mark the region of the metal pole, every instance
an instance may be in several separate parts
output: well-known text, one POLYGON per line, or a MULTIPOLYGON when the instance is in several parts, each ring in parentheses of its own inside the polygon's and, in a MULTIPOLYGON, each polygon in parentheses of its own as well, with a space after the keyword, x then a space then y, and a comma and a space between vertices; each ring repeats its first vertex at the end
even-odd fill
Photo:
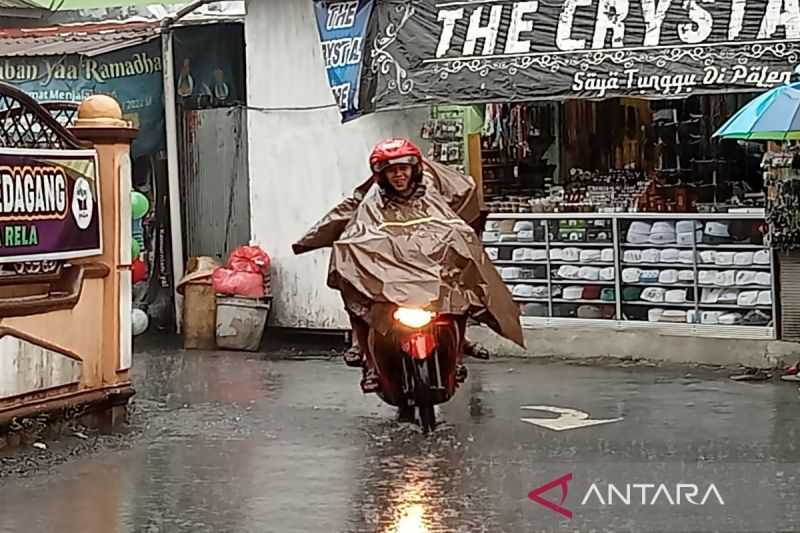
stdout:
POLYGON ((164 102, 168 172, 168 185, 170 216, 171 249, 174 297, 177 333, 182 333, 182 297, 177 291, 177 285, 184 272, 184 268, 179 170, 177 128, 176 93, 174 71, 173 36, 172 31, 163 31, 162 36, 162 65, 164 93, 164 102))

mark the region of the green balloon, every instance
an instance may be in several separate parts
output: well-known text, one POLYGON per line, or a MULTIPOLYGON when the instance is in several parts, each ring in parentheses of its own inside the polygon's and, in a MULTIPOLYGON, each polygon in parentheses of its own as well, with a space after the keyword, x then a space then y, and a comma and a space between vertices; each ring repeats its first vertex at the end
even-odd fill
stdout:
POLYGON ((132 250, 131 248, 132 258, 134 259, 138 258, 140 255, 141 251, 139 242, 133 238, 132 243, 132 250))
POLYGON ((146 196, 136 190, 131 193, 131 210, 134 221, 141 218, 149 211, 150 207, 149 202, 146 196))

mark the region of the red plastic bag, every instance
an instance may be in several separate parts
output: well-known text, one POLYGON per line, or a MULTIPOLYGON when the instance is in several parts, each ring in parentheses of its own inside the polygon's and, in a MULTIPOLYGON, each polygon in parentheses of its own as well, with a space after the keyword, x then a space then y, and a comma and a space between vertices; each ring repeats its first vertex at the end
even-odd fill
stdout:
POLYGON ((240 271, 236 271, 225 268, 219 268, 214 271, 212 279, 215 292, 220 294, 256 298, 261 298, 265 296, 263 274, 259 273, 240 271))
POLYGON ((258 246, 241 246, 232 252, 227 264, 228 269, 238 272, 242 272, 257 273, 261 275, 266 274, 270 268, 270 259, 267 253, 258 246))

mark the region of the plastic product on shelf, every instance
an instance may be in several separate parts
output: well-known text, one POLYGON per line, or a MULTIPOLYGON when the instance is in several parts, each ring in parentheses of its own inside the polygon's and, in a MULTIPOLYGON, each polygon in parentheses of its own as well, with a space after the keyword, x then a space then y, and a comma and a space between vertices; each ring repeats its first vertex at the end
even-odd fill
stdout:
POLYGON ((678 245, 685 246, 691 246, 694 244, 702 242, 703 234, 702 230, 698 230, 694 235, 692 232, 684 233, 677 233, 676 237, 676 241, 678 245))
POLYGON ((494 231, 487 231, 483 232, 482 240, 487 243, 494 242, 498 242, 500 238, 500 234, 498 232, 494 231))
POLYGON ((534 221, 517 221, 514 225, 513 232, 518 233, 521 231, 528 231, 533 232, 534 228, 534 221))
POLYGON ((649 242, 652 227, 649 223, 641 221, 633 221, 630 226, 627 233, 627 239, 629 243, 636 244, 643 244, 649 242))
POLYGON ((598 281, 599 279, 601 269, 597 267, 587 266, 582 266, 579 270, 578 277, 583 280, 592 281, 598 281))
POLYGON ((615 278, 615 267, 607 267, 600 270, 599 275, 600 280, 605 281, 613 281, 615 278))
POLYGON ((522 230, 517 233, 517 240, 520 242, 534 242, 534 233, 531 229, 530 231, 526 230, 522 230))
POLYGON ((628 283, 635 283, 639 282, 641 274, 641 269, 637 268, 625 268, 622 272, 622 281, 628 283))
POLYGON ((501 275, 502 279, 506 280, 510 280, 519 279, 521 271, 520 267, 505 267, 501 269, 501 275))
POLYGON ((679 262, 680 250, 673 248, 662 249, 660 255, 660 262, 665 263, 675 263, 679 262))
POLYGON ((730 313, 726 313, 722 314, 719 318, 719 323, 723 325, 734 325, 738 323, 742 320, 743 316, 741 313, 732 312, 730 313))
POLYGON ((738 296, 737 301, 737 305, 744 307, 748 307, 753 306, 757 304, 759 294, 758 291, 741 291, 738 296))
POLYGON ((580 262, 585 263, 590 263, 597 262, 601 261, 601 250, 595 249, 589 249, 585 250, 581 250, 579 258, 580 262))
POLYGON ((716 244, 724 244, 732 242, 729 230, 729 224, 724 222, 712 221, 708 221, 705 225, 703 240, 704 243, 713 245, 716 244))
POLYGON ((558 277, 567 280, 575 280, 579 279, 580 271, 580 267, 573 265, 561 265, 556 273, 558 277))
POLYGON ((680 282, 694 282, 695 274, 693 270, 680 270, 678 274, 678 278, 680 282))
POLYGON ((589 300, 599 300, 602 288, 598 286, 594 285, 583 286, 582 295, 582 299, 589 300))
POLYGON ((759 265, 770 265, 770 250, 759 250, 754 253, 753 259, 753 263, 759 265))
POLYGON ((636 301, 640 300, 643 290, 641 287, 625 287, 622 291, 622 296, 624 301, 636 301))
POLYGON ((485 226, 485 231, 490 232, 494 232, 499 231, 500 221, 496 220, 487 220, 485 226))
POLYGON ((740 290, 732 288, 723 288, 719 296, 718 300, 720 304, 733 303, 737 303, 740 290))
POLYGON ((600 297, 601 300, 609 302, 615 302, 616 298, 616 290, 611 287, 606 287, 601 290, 600 297))
POLYGON ((498 248, 494 248, 490 247, 491 248, 485 248, 485 252, 489 258, 490 260, 494 261, 498 260, 499 252, 498 248))
POLYGON ((649 242, 656 244, 670 244, 676 242, 676 232, 674 223, 664 221, 654 222, 651 228, 649 242))
POLYGON ((551 261, 554 260, 562 260, 563 255, 562 250, 561 248, 551 248, 549 251, 549 257, 551 261))
POLYGON ((533 268, 521 268, 520 275, 519 279, 523 279, 538 280, 546 279, 547 275, 547 270, 546 266, 540 266, 533 268))
POLYGON ((768 272, 758 272, 756 274, 755 283, 759 285, 770 286, 772 285, 772 275, 768 272))
POLYGON ((740 271, 736 272, 735 285, 740 286, 757 284, 757 272, 750 270, 745 271, 740 271))
POLYGON ((703 270, 699 271, 698 280, 699 284, 704 285, 712 285, 716 284, 717 280, 717 271, 703 270))
POLYGON ((645 301, 652 302, 663 302, 665 295, 665 289, 658 287, 648 287, 643 290, 641 294, 641 299, 645 301))
POLYGON ((678 271, 671 269, 667 269, 661 271, 659 275, 658 282, 664 284, 674 284, 678 282, 678 271))
POLYGON ((735 252, 717 252, 715 258, 715 264, 719 266, 732 266, 734 263, 735 252))
POLYGON ((642 257, 642 250, 625 250, 623 254, 623 261, 626 263, 635 264, 643 262, 642 257))
POLYGON ((647 270, 641 270, 640 272, 639 281, 642 283, 654 283, 658 282, 660 272, 657 270, 647 270))
POLYGON ((763 291, 759 291, 757 301, 757 305, 770 306, 773 304, 772 296, 772 292, 767 290, 763 291))
POLYGON ((703 224, 699 221, 685 220, 678 220, 675 225, 675 230, 677 234, 687 234, 691 235, 693 231, 698 231, 702 235, 703 224))
POLYGON ((741 325, 756 326, 767 326, 771 321, 770 316, 760 310, 751 310, 741 319, 740 323, 741 325))
POLYGON ((537 298, 544 299, 548 298, 548 287, 545 285, 533 285, 521 284, 514 287, 511 294, 516 297, 527 298, 537 298))
POLYGON ((718 271, 716 277, 715 284, 721 287, 731 287, 736 285, 736 271, 732 270, 727 270, 725 271, 718 271))
POLYGON ((658 322, 661 318, 665 310, 661 308, 650 308, 648 311, 648 320, 651 322, 658 322))
POLYGON ((601 252, 601 261, 604 262, 610 263, 614 261, 614 249, 612 248, 604 248, 601 252))
POLYGON ((739 266, 749 266, 753 265, 754 259, 754 252, 744 251, 746 252, 741 252, 735 253, 734 258, 734 265, 739 266))
POLYGON ((661 252, 659 249, 646 249, 641 252, 641 263, 656 263, 660 262, 661 252))
POLYGON ((714 250, 706 250, 700 252, 700 258, 702 263, 707 264, 716 264, 716 256, 717 252, 714 250))
POLYGON ((686 289, 672 289, 666 291, 664 295, 664 301, 670 303, 685 303, 687 300, 687 293, 686 289))
POLYGON ((699 257, 696 253, 691 250, 680 250, 678 258, 678 262, 683 264, 690 265, 694 264, 696 259, 699 264, 700 260, 699 257))
POLYGON ((562 253, 561 260, 566 261, 571 261, 578 262, 580 259, 580 254, 581 250, 578 248, 563 248, 562 253))
POLYGON ((518 241, 518 235, 515 233, 501 233, 499 238, 499 242, 502 243, 513 243, 518 241))
POLYGON ((563 289, 562 296, 563 299, 572 300, 578 300, 582 299, 584 287, 582 286, 568 286, 563 289))
POLYGON ((722 292, 722 288, 703 288, 701 292, 701 303, 706 304, 718 304, 720 296, 722 292))
POLYGON ((675 323, 687 323, 687 311, 683 310, 672 309, 668 309, 663 311, 658 321, 660 322, 675 323))

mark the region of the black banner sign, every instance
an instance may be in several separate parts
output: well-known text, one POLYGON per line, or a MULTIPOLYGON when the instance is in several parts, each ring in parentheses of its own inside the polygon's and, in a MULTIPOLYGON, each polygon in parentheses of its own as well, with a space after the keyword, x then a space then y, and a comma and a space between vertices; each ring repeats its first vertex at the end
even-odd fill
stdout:
POLYGON ((707 93, 759 91, 788 81, 800 57, 800 0, 428 0, 378 0, 371 24, 362 73, 360 105, 365 112, 439 103, 462 103, 626 96, 661 98, 707 93))

